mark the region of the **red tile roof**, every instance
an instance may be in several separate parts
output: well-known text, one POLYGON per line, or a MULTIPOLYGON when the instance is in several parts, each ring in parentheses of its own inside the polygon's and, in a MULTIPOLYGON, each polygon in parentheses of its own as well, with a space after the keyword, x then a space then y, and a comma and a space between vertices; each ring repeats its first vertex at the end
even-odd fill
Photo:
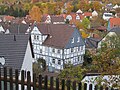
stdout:
POLYGON ((90 12, 84 12, 83 15, 86 16, 92 16, 92 13, 90 12))
POLYGON ((10 21, 16 18, 12 16, 4 16, 4 20, 6 21, 10 21))
POLYGON ((120 18, 110 18, 109 20, 110 24, 110 28, 112 28, 116 26, 120 26, 120 18))
POLYGON ((105 31, 108 29, 104 26, 100 26, 96 28, 98 29, 96 30, 100 30, 105 31))

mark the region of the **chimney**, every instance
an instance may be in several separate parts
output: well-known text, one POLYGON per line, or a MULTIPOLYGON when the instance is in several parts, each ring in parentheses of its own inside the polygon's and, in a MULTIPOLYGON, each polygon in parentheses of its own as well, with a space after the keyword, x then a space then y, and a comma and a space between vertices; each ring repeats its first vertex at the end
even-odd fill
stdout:
POLYGON ((14 41, 16 41, 16 36, 14 34, 14 41))

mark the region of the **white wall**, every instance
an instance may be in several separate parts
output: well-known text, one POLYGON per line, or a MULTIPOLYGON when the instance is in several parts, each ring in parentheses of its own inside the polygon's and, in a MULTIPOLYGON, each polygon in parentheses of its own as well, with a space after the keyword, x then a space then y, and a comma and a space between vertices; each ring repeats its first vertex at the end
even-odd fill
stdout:
MULTIPOLYGON (((23 70, 30 71, 31 79, 32 80, 33 73, 32 66, 32 60, 33 62, 32 54, 30 46, 30 42, 28 40, 28 43, 25 54, 24 59, 21 70, 23 70)), ((21 77, 21 72, 19 78, 20 80, 21 77)))

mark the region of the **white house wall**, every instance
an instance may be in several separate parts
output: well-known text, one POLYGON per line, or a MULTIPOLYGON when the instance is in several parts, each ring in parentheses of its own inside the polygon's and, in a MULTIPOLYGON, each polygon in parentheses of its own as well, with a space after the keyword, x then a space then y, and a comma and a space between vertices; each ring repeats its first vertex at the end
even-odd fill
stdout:
MULTIPOLYGON (((30 71, 31 79, 32 80, 33 71, 32 68, 32 62, 33 60, 30 46, 30 42, 28 42, 28 43, 25 54, 24 59, 21 70, 30 71)), ((20 80, 21 77, 21 72, 19 78, 20 80)), ((27 73, 26 72, 26 74, 27 74, 27 73)))
POLYGON ((49 66, 55 67, 55 69, 63 69, 63 64, 66 63, 66 64, 70 62, 71 64, 75 65, 82 64, 83 62, 83 57, 85 53, 85 44, 84 46, 82 45, 78 47, 74 47, 73 50, 73 52, 71 52, 71 48, 63 49, 65 48, 61 49, 56 48, 52 47, 44 46, 42 44, 47 37, 47 35, 42 35, 38 29, 39 28, 34 28, 32 32, 31 33, 32 40, 33 50, 34 48, 33 52, 34 50, 35 59, 37 60, 38 58, 42 58, 46 60, 46 64, 49 66), (34 36, 37 35, 39 36, 39 39, 35 39, 34 36), (55 59, 55 61, 53 64, 53 59, 55 59), (60 63, 58 65, 58 61, 59 59, 60 63), (60 50, 59 54, 58 51, 58 50, 60 50), (79 51, 77 50, 79 47, 79 51), (55 50, 53 53, 53 49, 55 50), (81 49, 82 48, 84 49, 81 49))

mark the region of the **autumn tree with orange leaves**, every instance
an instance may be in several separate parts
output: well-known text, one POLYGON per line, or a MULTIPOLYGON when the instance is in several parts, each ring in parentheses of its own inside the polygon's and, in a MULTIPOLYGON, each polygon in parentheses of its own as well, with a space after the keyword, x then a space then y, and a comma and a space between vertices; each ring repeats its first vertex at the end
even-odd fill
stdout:
POLYGON ((34 20, 38 22, 42 21, 41 20, 42 15, 41 10, 38 6, 33 6, 31 10, 30 9, 29 14, 32 20, 34 20))

